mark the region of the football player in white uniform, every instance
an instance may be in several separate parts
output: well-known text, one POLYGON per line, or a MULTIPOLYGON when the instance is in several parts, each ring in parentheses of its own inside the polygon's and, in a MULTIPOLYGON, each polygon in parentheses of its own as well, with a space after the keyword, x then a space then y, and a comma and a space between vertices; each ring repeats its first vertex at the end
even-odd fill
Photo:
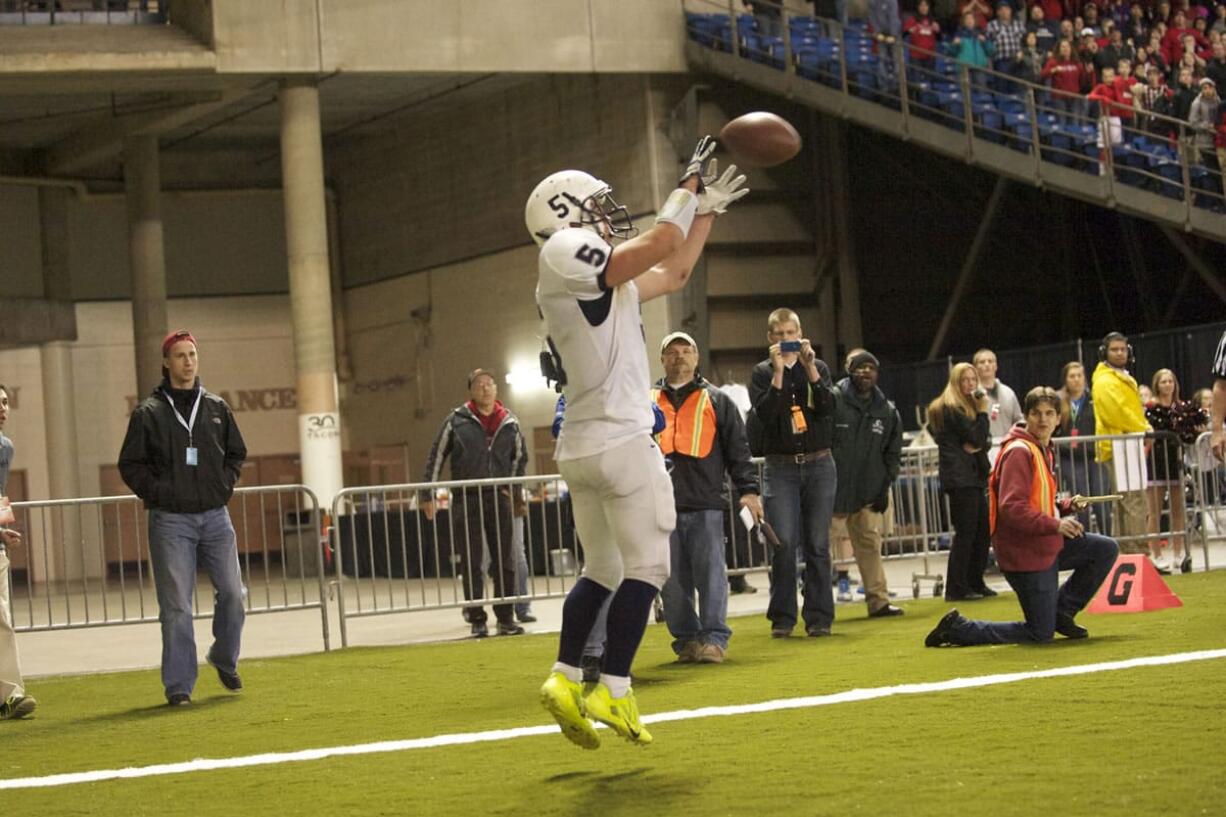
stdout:
POLYGON ((709 136, 700 140, 678 184, 658 212, 654 226, 639 237, 624 207, 617 205, 608 184, 582 171, 566 170, 551 175, 538 184, 526 203, 525 219, 529 232, 541 247, 536 299, 548 331, 556 379, 563 383, 567 411, 555 452, 559 471, 568 483, 577 531, 586 553, 583 575, 565 599, 558 659, 541 690, 541 700, 570 740, 585 748, 596 749, 600 739, 588 718, 601 721, 632 743, 647 744, 653 739, 640 720, 630 681, 630 670, 656 594, 669 575, 669 536, 676 522, 672 486, 661 455, 651 437, 650 378, 639 304, 684 288, 701 253, 715 217, 748 192, 734 165, 719 177, 711 160, 706 178, 701 173, 716 144, 709 136), (601 607, 610 595, 605 660, 599 682, 584 692, 580 663, 585 642, 601 607))

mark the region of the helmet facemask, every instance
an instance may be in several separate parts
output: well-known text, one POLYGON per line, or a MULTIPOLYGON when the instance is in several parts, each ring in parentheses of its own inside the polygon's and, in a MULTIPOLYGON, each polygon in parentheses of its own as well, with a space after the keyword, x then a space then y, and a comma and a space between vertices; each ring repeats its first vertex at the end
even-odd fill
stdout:
POLYGON ((590 226, 607 239, 627 240, 638 236, 638 231, 626 207, 616 202, 611 193, 611 188, 605 188, 583 200, 580 209, 580 225, 590 226))

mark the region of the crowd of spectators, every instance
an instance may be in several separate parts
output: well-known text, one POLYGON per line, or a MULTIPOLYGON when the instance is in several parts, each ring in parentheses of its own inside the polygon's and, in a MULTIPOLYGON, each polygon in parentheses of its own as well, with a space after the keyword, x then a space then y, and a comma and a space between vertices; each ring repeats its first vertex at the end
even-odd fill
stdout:
MULTIPOLYGON (((1049 88, 1039 103, 1069 121, 1100 115, 1121 120, 1116 127, 1176 140, 1180 127, 1173 120, 1187 123, 1188 144, 1203 165, 1219 171, 1226 146, 1226 112, 1218 95, 1226 79, 1226 2, 1214 5, 1126 2, 1111 0, 1099 4, 1077 0, 1040 0, 1028 6, 1021 0, 1000 0, 994 7, 984 0, 965 0, 933 10, 929 0, 920 0, 909 9, 910 0, 902 0, 902 30, 912 64, 929 67, 940 55, 1049 88)), ((988 81, 997 91, 1012 92, 1016 86, 998 76, 988 81)))

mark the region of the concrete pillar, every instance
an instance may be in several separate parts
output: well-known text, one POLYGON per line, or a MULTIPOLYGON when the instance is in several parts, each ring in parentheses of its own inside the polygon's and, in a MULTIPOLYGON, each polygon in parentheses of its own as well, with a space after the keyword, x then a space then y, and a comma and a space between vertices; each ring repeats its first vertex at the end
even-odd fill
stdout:
POLYGON ((160 175, 157 137, 153 135, 127 136, 123 154, 132 283, 132 308, 138 395, 143 399, 160 383, 162 363, 161 342, 167 331, 166 284, 163 227, 160 209, 160 175))
POLYGON ((822 144, 822 151, 829 156, 831 216, 838 268, 839 302, 837 306, 838 340, 844 350, 863 345, 860 299, 852 220, 852 204, 845 146, 848 125, 843 121, 830 117, 830 133, 834 138, 831 144, 822 144))
MULTIPOLYGON (((56 341, 41 346, 41 375, 44 399, 45 447, 51 499, 68 499, 81 497, 78 465, 75 392, 70 342, 56 341)), ((39 192, 41 251, 45 297, 49 300, 71 303, 71 285, 68 261, 69 236, 67 211, 69 190, 42 187, 39 192)), ((92 560, 85 557, 81 518, 76 507, 51 512, 50 543, 52 547, 49 562, 53 575, 44 578, 79 578, 84 574, 98 576, 101 571, 95 544, 92 560)))
POLYGON ((281 117, 281 153, 288 264, 297 380, 300 448, 304 483, 314 491, 323 508, 330 507, 334 495, 342 488, 341 440, 331 294, 323 158, 318 87, 312 79, 287 79, 282 82, 279 94, 281 117))

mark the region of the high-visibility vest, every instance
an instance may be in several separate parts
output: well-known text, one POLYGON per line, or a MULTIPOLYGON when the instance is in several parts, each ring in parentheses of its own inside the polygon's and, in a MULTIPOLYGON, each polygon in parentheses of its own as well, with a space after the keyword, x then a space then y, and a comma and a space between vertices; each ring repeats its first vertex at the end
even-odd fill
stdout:
POLYGON ((666 427, 657 437, 657 441, 664 456, 674 453, 696 458, 705 458, 711 451, 716 436, 716 415, 707 387, 703 386, 697 389, 686 398, 679 409, 675 408, 666 394, 661 389, 652 389, 652 397, 665 415, 666 427))
POLYGON ((1029 502, 1033 508, 1045 515, 1057 518, 1056 501, 1057 484, 1041 448, 1028 440, 1016 438, 1007 443, 1000 452, 988 481, 989 501, 990 533, 994 534, 997 528, 998 502, 999 468, 1007 451, 1026 446, 1032 459, 1033 473, 1029 502))

